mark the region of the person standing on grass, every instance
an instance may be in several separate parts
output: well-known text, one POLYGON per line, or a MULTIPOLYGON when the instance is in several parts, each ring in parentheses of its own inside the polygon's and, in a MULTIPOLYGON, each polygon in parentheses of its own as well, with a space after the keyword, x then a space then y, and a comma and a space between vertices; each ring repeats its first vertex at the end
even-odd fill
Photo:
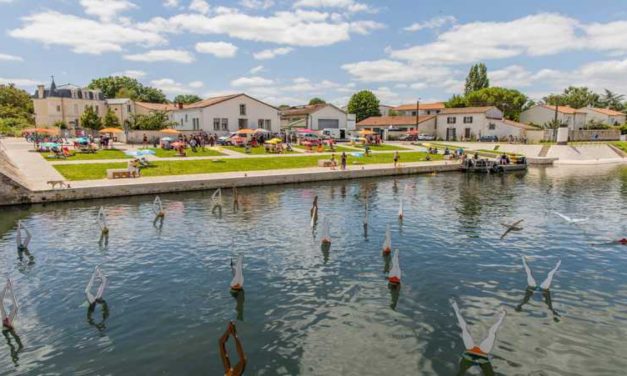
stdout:
POLYGON ((346 170, 347 162, 347 156, 345 152, 342 152, 341 159, 341 168, 342 170, 346 170))
POLYGON ((148 143, 148 139, 146 134, 144 132, 143 136, 142 145, 143 143, 143 148, 146 148, 148 143))
POLYGON ((395 150, 393 159, 394 163, 394 167, 396 168, 398 164, 400 157, 399 153, 400 152, 396 151, 395 150))

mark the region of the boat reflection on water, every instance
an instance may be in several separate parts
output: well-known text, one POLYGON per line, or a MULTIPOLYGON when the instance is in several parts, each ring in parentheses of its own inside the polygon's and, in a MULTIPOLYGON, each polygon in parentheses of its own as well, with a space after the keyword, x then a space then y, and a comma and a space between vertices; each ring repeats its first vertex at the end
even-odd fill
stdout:
POLYGON ((328 262, 330 253, 331 243, 329 243, 323 242, 321 245, 321 252, 322 250, 324 264, 326 264, 328 262))
POLYGON ((5 328, 1 331, 5 338, 10 351, 12 361, 17 368, 18 365, 20 352, 22 352, 24 348, 21 339, 17 334, 14 329, 7 329, 5 328))
POLYGON ((245 293, 244 289, 240 289, 242 290, 231 290, 230 293, 231 295, 234 299, 236 303, 236 307, 235 308, 237 316, 237 320, 240 321, 244 321, 244 309, 245 297, 245 293))
MULTIPOLYGON (((560 315, 558 311, 553 308, 550 290, 541 290, 542 295, 545 303, 553 315, 553 319, 556 323, 560 321, 560 315)), ((527 287, 524 297, 521 302, 517 307, 516 305, 516 311, 521 312, 524 305, 528 303, 536 291, 539 291, 535 288, 531 287, 527 287)))
POLYGON ((470 368, 477 366, 481 369, 483 376, 492 376, 496 375, 489 359, 484 357, 478 356, 466 352, 462 355, 462 359, 460 360, 459 369, 457 376, 461 376, 465 375, 470 368))
POLYGON ((391 301, 390 303, 390 307, 392 310, 396 310, 396 308, 400 295, 401 285, 399 284, 392 283, 388 283, 388 288, 390 292, 391 301))
POLYGON ((95 327, 99 332, 103 333, 106 328, 106 321, 110 314, 109 308, 107 303, 103 298, 98 299, 88 306, 87 315, 87 321, 90 325, 95 327), (102 306, 101 307, 101 319, 97 322, 94 318, 94 314, 98 305, 102 306))

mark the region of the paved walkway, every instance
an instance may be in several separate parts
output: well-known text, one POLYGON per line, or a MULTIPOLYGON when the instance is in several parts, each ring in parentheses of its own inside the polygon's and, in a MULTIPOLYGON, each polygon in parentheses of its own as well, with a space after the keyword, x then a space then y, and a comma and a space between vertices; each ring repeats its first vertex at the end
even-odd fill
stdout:
POLYGON ((2 142, 5 148, 6 155, 10 158, 12 163, 19 169, 23 177, 26 181, 27 187, 32 190, 40 190, 49 188, 48 181, 61 180, 66 180, 55 168, 38 153, 33 150, 32 144, 27 143, 24 139, 14 138, 3 138, 0 142, 2 142))

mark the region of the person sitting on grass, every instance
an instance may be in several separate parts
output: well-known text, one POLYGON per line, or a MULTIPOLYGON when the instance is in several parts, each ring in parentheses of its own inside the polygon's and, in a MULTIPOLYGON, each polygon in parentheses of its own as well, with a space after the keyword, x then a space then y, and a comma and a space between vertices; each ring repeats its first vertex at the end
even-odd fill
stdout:
POLYGON ((319 143, 317 147, 317 152, 320 153, 324 152, 324 147, 321 141, 320 145, 319 143))
POLYGON ((370 155, 370 148, 367 143, 364 148, 365 154, 365 156, 369 157, 370 155))

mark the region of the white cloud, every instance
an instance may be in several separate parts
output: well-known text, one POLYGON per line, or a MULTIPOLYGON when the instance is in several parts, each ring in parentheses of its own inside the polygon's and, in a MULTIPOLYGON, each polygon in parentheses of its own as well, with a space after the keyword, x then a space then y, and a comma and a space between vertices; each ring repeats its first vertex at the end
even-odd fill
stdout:
POLYGON ((242 6, 246 8, 253 9, 266 9, 270 8, 274 5, 274 1, 272 0, 240 0, 239 3, 242 6))
POLYGON ((6 78, 0 77, 0 84, 4 84, 6 85, 13 84, 19 87, 23 87, 30 88, 42 83, 41 81, 34 80, 30 79, 18 78, 6 78))
POLYGON ((532 83, 533 77, 532 73, 527 70, 523 67, 519 65, 513 65, 497 70, 487 72, 492 86, 500 86, 510 88, 514 88, 530 86, 532 83))
POLYGON ((98 17, 104 22, 110 22, 118 14, 138 7, 136 4, 126 0, 80 0, 80 4, 85 10, 86 14, 98 17))
POLYGON ((409 81, 424 80, 428 80, 433 82, 441 80, 451 75, 451 71, 449 68, 442 66, 437 67, 406 63, 392 60, 382 59, 383 60, 365 61, 341 65, 343 69, 360 81, 367 82, 409 81))
POLYGON ((434 17, 424 22, 418 22, 404 28, 404 30, 412 32, 419 31, 425 29, 437 29, 442 27, 448 24, 455 24, 458 20, 453 16, 442 16, 438 17, 434 17))
POLYGON ((253 76, 251 77, 241 77, 232 81, 231 82, 231 86, 236 87, 244 87, 265 86, 270 85, 275 82, 272 80, 257 76, 253 76))
POLYGON ((124 76, 132 78, 138 79, 142 78, 146 76, 146 72, 138 70, 124 70, 126 71, 117 72, 110 74, 113 76, 124 76))
POLYGON ((170 95, 183 94, 196 93, 196 89, 202 88, 205 85, 200 81, 194 81, 186 84, 181 83, 169 78, 161 78, 163 79, 153 80, 149 83, 153 86, 160 89, 166 93, 170 95))
POLYGON ((335 82, 329 80, 325 80, 313 82, 305 77, 299 77, 292 80, 292 83, 281 88, 282 91, 291 92, 299 92, 311 94, 322 94, 329 90, 341 88, 341 85, 335 82))
POLYGON ((352 0, 298 0, 294 5, 294 7, 313 8, 338 8, 346 10, 352 12, 369 11, 373 11, 369 6, 363 3, 359 3, 352 0))
POLYGON ((48 46, 53 45, 62 45, 67 46, 77 53, 100 54, 106 52, 117 52, 122 51, 124 45, 139 44, 150 47, 165 43, 165 39, 160 35, 152 31, 140 30, 133 26, 125 26, 100 22, 75 16, 52 11, 48 11, 21 18, 23 22, 23 27, 9 31, 10 36, 17 38, 36 41, 48 46))
POLYGON ((230 58, 235 56, 238 49, 238 47, 230 43, 224 42, 200 42, 195 45, 195 50, 200 53, 211 54, 217 57, 222 58, 230 58))
POLYGON ((202 0, 192 0, 192 1, 189 6, 189 9, 203 14, 208 14, 211 8, 209 4, 206 1, 202 0))
POLYGON ((201 34, 224 34, 234 38, 295 46, 326 46, 350 39, 351 34, 363 34, 384 26, 376 22, 360 21, 353 22, 341 21, 332 21, 329 13, 301 10, 276 12, 271 16, 253 16, 241 13, 229 8, 220 9, 216 8, 212 16, 197 14, 180 14, 166 19, 158 17, 138 25, 141 29, 161 33, 174 33, 185 32, 201 34))
POLYGON ((289 47, 283 47, 279 48, 273 49, 268 49, 253 53, 253 57, 258 60, 263 60, 272 59, 276 57, 281 55, 285 55, 293 51, 293 48, 289 47))
POLYGON ((0 61, 23 61, 23 58, 18 56, 8 54, 4 54, 0 53, 0 61))
POLYGON ((164 0, 163 3, 164 6, 169 8, 173 8, 178 6, 179 5, 179 1, 177 0, 164 0))
POLYGON ((259 65, 250 69, 249 73, 254 75, 264 70, 264 66, 263 65, 259 65))
POLYGON ((169 61, 181 63, 190 63, 194 61, 192 54, 187 51, 183 50, 165 49, 167 50, 151 50, 144 53, 136 54, 124 55, 124 59, 132 61, 147 62, 169 61))

